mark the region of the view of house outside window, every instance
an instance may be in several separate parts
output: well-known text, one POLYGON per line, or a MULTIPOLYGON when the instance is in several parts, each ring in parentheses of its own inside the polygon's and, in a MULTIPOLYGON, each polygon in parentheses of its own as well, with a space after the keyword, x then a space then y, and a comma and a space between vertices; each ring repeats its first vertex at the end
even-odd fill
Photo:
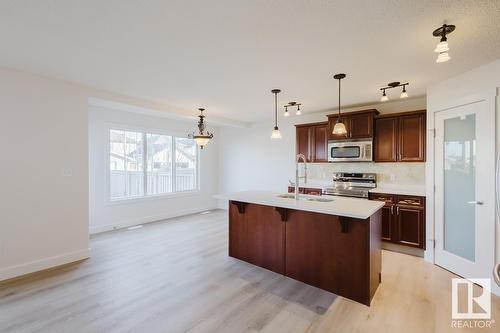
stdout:
POLYGON ((168 194, 179 192, 193 191, 198 188, 197 170, 198 162, 198 151, 195 141, 191 139, 160 134, 110 129, 110 153, 109 157, 110 167, 109 187, 111 200, 116 200, 168 194))

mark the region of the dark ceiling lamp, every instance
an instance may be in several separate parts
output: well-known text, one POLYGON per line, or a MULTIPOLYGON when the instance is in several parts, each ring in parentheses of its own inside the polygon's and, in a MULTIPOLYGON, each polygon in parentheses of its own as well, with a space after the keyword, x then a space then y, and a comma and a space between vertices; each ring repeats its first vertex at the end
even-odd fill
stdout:
POLYGON ((443 24, 443 26, 433 31, 433 36, 437 37, 441 37, 440 41, 434 50, 434 52, 438 53, 438 56, 435 62, 440 63, 445 62, 451 59, 448 53, 449 49, 449 45, 448 44, 446 35, 449 34, 455 30, 455 25, 451 25, 443 24))
POLYGON ((203 149, 205 145, 207 145, 209 141, 213 138, 213 134, 207 131, 205 133, 206 125, 204 121, 205 116, 203 114, 204 108, 199 108, 200 113, 199 117, 198 126, 198 134, 193 133, 188 135, 189 138, 194 139, 198 146, 202 149, 203 149))
POLYGON ((338 96, 339 101, 338 104, 338 117, 333 129, 332 134, 339 135, 347 135, 347 131, 344 122, 343 124, 340 118, 341 95, 341 80, 345 78, 347 74, 340 73, 334 75, 334 79, 338 80, 339 93, 338 96))
POLYGON ((275 103, 275 125, 272 132, 271 137, 273 139, 281 139, 281 134, 278 127, 277 122, 277 112, 278 114, 277 107, 277 94, 281 92, 281 90, 279 89, 274 89, 271 91, 274 95, 275 103))
POLYGON ((301 115, 302 114, 300 109, 301 103, 293 102, 289 102, 288 104, 283 107, 285 107, 285 111, 283 115, 286 117, 287 117, 291 114, 288 111, 288 107, 297 107, 296 113, 294 114, 299 115, 301 115))
POLYGON ((391 82, 385 87, 380 88, 380 91, 381 89, 383 93, 381 98, 381 102, 385 102, 389 100, 389 98, 386 94, 386 90, 388 89, 392 89, 398 87, 402 87, 402 91, 400 95, 400 98, 408 98, 408 94, 406 90, 406 86, 410 84, 408 82, 404 83, 398 82, 400 81, 394 81, 396 82, 391 82))

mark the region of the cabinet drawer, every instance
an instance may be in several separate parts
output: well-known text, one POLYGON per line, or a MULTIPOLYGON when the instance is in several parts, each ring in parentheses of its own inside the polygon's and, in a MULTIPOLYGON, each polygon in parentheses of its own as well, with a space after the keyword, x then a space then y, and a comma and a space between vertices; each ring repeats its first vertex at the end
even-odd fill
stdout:
POLYGON ((424 207, 424 197, 414 196, 407 196, 399 195, 397 198, 397 202, 395 202, 399 205, 403 205, 419 207, 424 207))
POLYGON ((369 195, 371 200, 382 201, 383 201, 387 204, 385 205, 390 204, 388 205, 395 203, 395 198, 394 196, 390 194, 378 193, 370 193, 370 195, 369 195))
POLYGON ((305 188, 304 190, 304 194, 313 195, 322 195, 322 191, 321 189, 313 188, 305 188))

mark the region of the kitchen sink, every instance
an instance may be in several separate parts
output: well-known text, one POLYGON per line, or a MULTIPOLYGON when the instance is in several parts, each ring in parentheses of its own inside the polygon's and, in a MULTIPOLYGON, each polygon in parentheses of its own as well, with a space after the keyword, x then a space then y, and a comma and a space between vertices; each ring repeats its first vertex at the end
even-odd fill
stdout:
POLYGON ((333 202, 334 200, 335 199, 319 198, 307 198, 308 201, 324 202, 333 202))
MULTIPOLYGON (((295 197, 295 195, 293 194, 280 194, 282 195, 277 195, 277 197, 282 198, 290 199, 294 199, 295 197)), ((305 198, 301 198, 302 200, 305 198)))
MULTIPOLYGON (((300 195, 299 200, 303 200, 319 202, 330 202, 334 201, 334 199, 330 199, 318 197, 312 198, 308 198, 301 196, 300 195)), ((280 198, 291 199, 295 199, 295 195, 293 194, 281 194, 276 196, 280 198)))

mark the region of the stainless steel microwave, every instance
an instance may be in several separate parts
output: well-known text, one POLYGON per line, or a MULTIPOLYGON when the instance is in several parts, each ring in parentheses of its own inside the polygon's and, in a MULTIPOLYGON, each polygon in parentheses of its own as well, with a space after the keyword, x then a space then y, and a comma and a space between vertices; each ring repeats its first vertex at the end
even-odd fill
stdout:
POLYGON ((328 162, 368 162, 373 160, 373 143, 370 139, 370 141, 356 141, 334 142, 328 142, 328 162))

